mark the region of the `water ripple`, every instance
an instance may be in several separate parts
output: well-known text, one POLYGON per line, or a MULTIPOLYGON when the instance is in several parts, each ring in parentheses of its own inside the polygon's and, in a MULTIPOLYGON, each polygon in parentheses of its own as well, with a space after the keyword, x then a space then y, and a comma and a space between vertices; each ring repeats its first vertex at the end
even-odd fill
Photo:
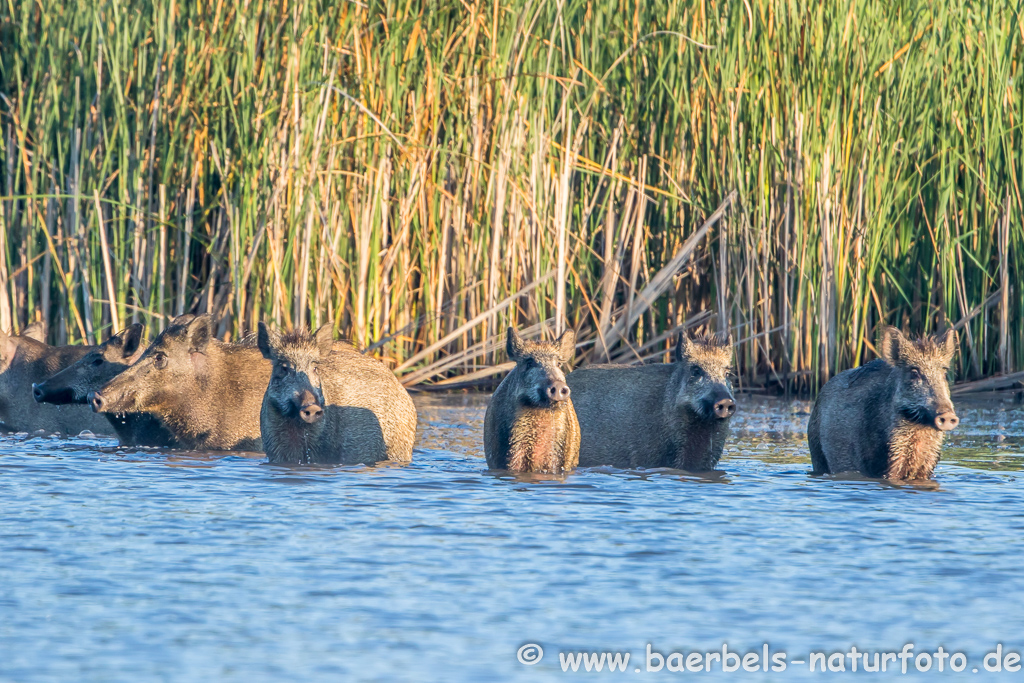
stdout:
POLYGON ((335 680, 499 681, 561 678, 557 650, 631 650, 639 658, 648 642, 661 651, 729 648, 802 651, 944 645, 981 656, 998 642, 1020 650, 1024 500, 1019 482, 1024 464, 1024 421, 1013 404, 987 404, 963 408, 964 426, 946 447, 933 490, 859 479, 810 477, 804 429, 808 404, 744 400, 720 473, 700 477, 672 470, 629 472, 600 467, 563 477, 513 477, 487 472, 480 445, 484 400, 420 397, 420 439, 413 464, 402 467, 284 467, 267 465, 259 454, 163 453, 149 449, 120 449, 108 439, 0 437, 0 681, 335 680), (542 643, 549 656, 535 667, 518 664, 515 651, 526 642, 542 643))

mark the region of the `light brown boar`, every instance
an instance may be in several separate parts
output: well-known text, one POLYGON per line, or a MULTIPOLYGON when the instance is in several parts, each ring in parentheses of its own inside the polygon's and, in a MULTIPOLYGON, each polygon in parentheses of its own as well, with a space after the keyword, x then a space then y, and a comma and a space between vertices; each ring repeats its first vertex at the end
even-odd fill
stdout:
POLYGON ((700 472, 714 470, 722 455, 729 428, 729 420, 737 409, 728 378, 732 355, 732 339, 703 335, 693 337, 681 335, 675 351, 675 362, 639 366, 603 365, 581 368, 570 374, 568 379, 581 428, 580 465, 626 468, 648 468, 665 467, 700 472))
MULTIPOLYGON (((88 409, 88 394, 100 389, 115 377, 125 370, 141 356, 144 350, 143 340, 144 326, 139 323, 134 323, 96 347, 91 347, 88 353, 71 365, 42 382, 33 385, 33 396, 37 403, 60 405, 80 405, 88 409)), ((129 412, 125 413, 103 413, 122 445, 177 448, 177 442, 156 416, 148 413, 129 412)), ((180 317, 177 322, 186 322, 195 316, 180 317)))
POLYGON ((258 451, 262 449, 259 426, 260 404, 270 376, 270 365, 255 346, 247 343, 225 343, 213 338, 212 321, 210 315, 199 315, 184 323, 173 323, 158 336, 137 361, 97 391, 91 393, 88 399, 96 413, 148 413, 157 417, 182 448, 196 450, 241 450, 258 451))
POLYGON ((944 434, 960 424, 951 400, 947 379, 949 366, 957 347, 956 331, 915 340, 907 339, 897 328, 885 327, 879 342, 880 358, 857 368, 840 373, 827 382, 816 400, 808 426, 808 440, 814 472, 820 474, 853 471, 872 477, 903 481, 930 479, 939 460, 944 434))
POLYGON ((324 325, 312 334, 303 331, 281 334, 259 323, 257 341, 260 350, 273 367, 270 381, 263 398, 260 419, 263 446, 270 462, 304 464, 318 463, 371 464, 384 461, 411 462, 417 421, 416 409, 408 393, 389 369, 376 359, 363 355, 347 344, 333 341, 331 325, 324 325))
POLYGON ((562 473, 574 469, 578 464, 580 445, 580 428, 562 365, 570 363, 575 351, 575 333, 568 329, 554 342, 536 342, 524 340, 513 327, 508 327, 506 344, 507 356, 516 364, 495 390, 485 414, 484 435, 485 455, 489 468, 517 473, 562 473))
POLYGON ((25 329, 20 335, 10 335, 0 330, 0 430, 35 432, 40 430, 50 433, 76 435, 86 430, 99 434, 109 434, 113 431, 106 420, 91 413, 87 406, 73 405, 58 406, 52 405, 40 406, 33 399, 32 386, 71 365, 94 348, 89 346, 51 346, 42 341, 44 337, 41 325, 35 324, 25 329))

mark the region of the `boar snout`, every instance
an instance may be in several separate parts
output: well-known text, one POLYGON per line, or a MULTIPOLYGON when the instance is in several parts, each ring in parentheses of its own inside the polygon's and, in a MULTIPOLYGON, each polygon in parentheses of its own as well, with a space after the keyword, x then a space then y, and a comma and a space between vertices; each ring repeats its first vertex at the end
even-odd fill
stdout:
POLYGON ((66 404, 74 402, 73 392, 69 388, 57 389, 56 390, 46 386, 47 382, 35 384, 35 382, 32 386, 33 399, 38 403, 66 404))
POLYGON ((320 420, 323 416, 323 410, 319 405, 314 404, 303 407, 300 411, 300 416, 303 421, 309 424, 313 424, 320 420))
POLYGON ((731 417, 736 412, 736 405, 734 400, 730 398, 724 398, 714 403, 713 410, 716 418, 723 419, 731 417))
POLYGON ((546 390, 546 394, 549 400, 553 403, 563 401, 569 398, 570 394, 570 389, 566 383, 562 381, 555 381, 550 384, 546 390))
POLYGON ((296 416, 305 423, 310 425, 315 424, 324 417, 324 408, 316 394, 308 389, 304 389, 301 391, 296 391, 292 396, 292 410, 295 411, 292 415, 296 416))
POLYGON ((100 391, 90 391, 86 397, 86 402, 95 413, 113 413, 134 412, 138 411, 138 397, 134 390, 129 388, 126 392, 108 384, 100 391))
POLYGON ((695 399, 691 405, 694 412, 704 420, 723 420, 731 417, 736 411, 735 401, 731 393, 725 385, 712 385, 702 395, 695 399))
POLYGON ((93 391, 88 394, 87 399, 88 404, 91 406, 94 413, 99 413, 103 412, 107 402, 105 397, 102 396, 99 392, 93 391))
POLYGON ((937 415, 934 421, 934 426, 939 430, 943 432, 950 431, 956 428, 959 422, 959 418, 952 409, 941 412, 937 415))
POLYGON ((323 408, 314 393, 307 389, 296 396, 295 402, 299 417, 305 422, 309 424, 314 424, 323 418, 323 408))

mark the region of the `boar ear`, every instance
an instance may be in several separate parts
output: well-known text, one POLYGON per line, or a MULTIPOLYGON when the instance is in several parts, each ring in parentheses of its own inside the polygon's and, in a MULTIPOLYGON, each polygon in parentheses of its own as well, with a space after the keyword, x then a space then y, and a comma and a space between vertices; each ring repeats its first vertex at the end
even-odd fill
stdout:
POLYGON ((122 358, 130 358, 136 354, 140 349, 144 330, 144 325, 140 323, 134 323, 120 333, 122 341, 122 358))
POLYGON ((507 336, 506 351, 509 359, 514 361, 521 357, 525 352, 525 342, 514 327, 510 326, 507 329, 507 336))
POLYGON ((13 354, 13 350, 14 345, 11 341, 9 333, 0 328, 0 361, 5 361, 13 354))
POLYGON ((264 357, 269 360, 273 360, 273 350, 279 341, 279 335, 269 329, 265 323, 258 322, 257 345, 264 357))
POLYGON ((685 332, 680 332, 674 354, 674 358, 675 362, 683 362, 687 357, 692 348, 692 341, 685 332))
POLYGON ((951 361, 955 354, 958 347, 959 340, 957 331, 951 328, 946 331, 936 340, 947 362, 951 361))
POLYGON ((207 313, 194 318, 186 327, 186 331, 190 353, 203 353, 212 337, 212 318, 207 313))
POLYGON ((168 326, 185 326, 197 317, 193 314, 189 313, 187 314, 183 314, 176 317, 172 320, 168 326))
POLYGON ((313 335, 314 341, 319 351, 321 359, 326 358, 332 351, 334 339, 333 336, 333 327, 329 322, 319 327, 313 335))
POLYGON ((882 358, 894 366, 899 360, 901 346, 907 342, 904 336, 897 328, 890 326, 885 326, 882 331, 878 345, 878 350, 882 358))
POLYGON ((570 363, 573 359, 575 352, 576 332, 570 328, 566 328, 556 341, 559 349, 559 359, 566 364, 570 363))
POLYGON ((46 343, 46 333, 45 324, 41 322, 34 322, 24 328, 20 334, 21 337, 29 338, 42 343, 46 343))

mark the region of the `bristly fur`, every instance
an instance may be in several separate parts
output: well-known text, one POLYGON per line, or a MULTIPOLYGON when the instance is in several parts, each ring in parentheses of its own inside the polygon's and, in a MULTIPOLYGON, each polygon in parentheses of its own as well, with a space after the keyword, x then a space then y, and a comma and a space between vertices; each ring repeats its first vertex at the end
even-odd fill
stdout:
MULTIPOLYGON (((288 348, 308 350, 312 351, 317 349, 317 343, 314 335, 314 331, 307 328, 296 328, 289 331, 279 333, 279 345, 283 348, 288 347, 288 348)), ((348 340, 335 339, 333 343, 335 349, 343 348, 355 350, 355 346, 348 340)), ((250 341, 250 345, 256 346, 258 334, 254 332, 247 335, 239 342, 250 341)))
POLYGON ((510 472, 517 473, 533 472, 558 474, 574 469, 578 461, 578 449, 579 429, 570 400, 554 408, 536 408, 520 406, 509 430, 509 442, 507 468, 510 472))
POLYGON ((570 362, 575 348, 575 332, 567 329, 558 340, 550 342, 536 342, 523 339, 513 328, 508 328, 506 348, 509 358, 517 364, 503 380, 493 395, 485 414, 484 435, 485 455, 490 469, 504 469, 516 473, 534 472, 561 473, 574 469, 578 462, 580 437, 579 426, 571 398, 550 402, 545 393, 547 388, 560 385, 567 388, 560 366, 570 362))
POLYGON ((707 330, 701 330, 690 337, 692 342, 706 346, 729 347, 733 344, 730 333, 713 333, 707 330))
POLYGON ((908 339, 896 328, 887 325, 880 330, 877 348, 884 359, 894 365, 902 364, 909 365, 924 363, 937 359, 948 363, 955 353, 958 340, 958 336, 955 330, 947 330, 939 334, 926 336, 914 339, 908 339))
POLYGON ((884 477, 896 481, 906 481, 930 479, 940 459, 940 451, 944 434, 938 430, 905 420, 900 419, 894 425, 889 438, 889 463, 884 477))
POLYGON ((732 364, 733 344, 730 334, 714 334, 702 331, 688 338, 684 333, 680 335, 676 351, 676 361, 687 359, 700 365, 708 365, 728 368, 732 364))
POLYGON ((313 336, 312 331, 302 328, 297 328, 293 330, 280 333, 279 344, 282 347, 286 347, 297 350, 303 350, 316 351, 318 347, 313 336))
POLYGON ((240 346, 250 347, 255 348, 258 346, 258 336, 256 332, 250 332, 241 337, 236 343, 240 346))

